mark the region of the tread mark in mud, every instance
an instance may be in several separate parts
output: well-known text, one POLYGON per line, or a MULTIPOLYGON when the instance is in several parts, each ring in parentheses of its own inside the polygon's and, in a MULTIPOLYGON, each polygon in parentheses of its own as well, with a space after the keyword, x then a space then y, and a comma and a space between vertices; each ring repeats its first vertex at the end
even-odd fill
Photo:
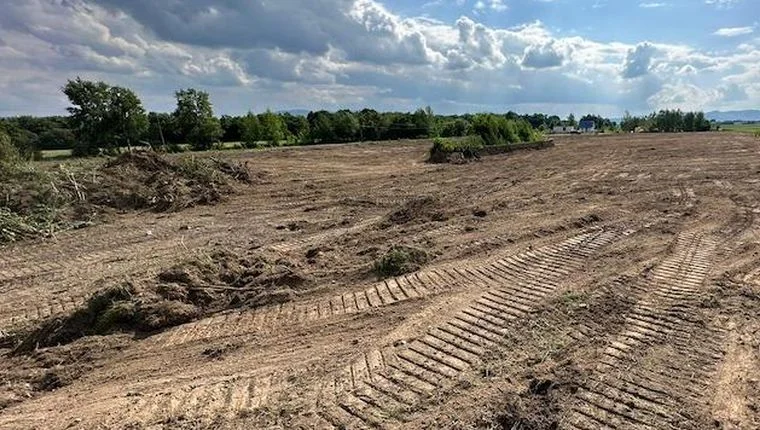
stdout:
POLYGON ((710 259, 716 246, 715 242, 699 235, 690 234, 679 237, 673 254, 650 273, 647 290, 626 317, 624 329, 603 350, 603 358, 585 384, 578 392, 573 406, 564 418, 562 426, 569 429, 582 429, 603 427, 648 429, 697 428, 690 419, 680 414, 685 401, 699 401, 701 385, 705 388, 718 355, 718 346, 714 342, 717 332, 698 325, 690 315, 699 301, 701 288, 710 269, 710 259), (689 363, 688 369, 662 362, 663 369, 653 372, 641 365, 631 366, 625 361, 645 349, 665 341, 675 349, 678 355, 689 363))
MULTIPOLYGON (((437 389, 453 383, 457 377, 477 363, 488 349, 503 342, 504 336, 513 320, 526 316, 557 290, 562 280, 568 273, 579 270, 588 256, 598 249, 618 239, 621 233, 602 231, 578 237, 562 243, 497 261, 480 267, 457 268, 446 273, 464 278, 464 282, 485 284, 488 289, 482 296, 444 323, 431 329, 424 335, 403 346, 387 348, 379 352, 385 357, 384 365, 373 373, 373 378, 356 376, 355 367, 364 360, 362 356, 324 384, 326 386, 349 385, 332 396, 323 396, 318 404, 319 414, 325 424, 340 428, 369 428, 381 426, 402 411, 410 409, 437 389), (338 383, 349 379, 351 384, 338 383), (382 379, 382 386, 375 381, 382 379)), ((331 391, 324 388, 320 392, 325 393, 331 391)))

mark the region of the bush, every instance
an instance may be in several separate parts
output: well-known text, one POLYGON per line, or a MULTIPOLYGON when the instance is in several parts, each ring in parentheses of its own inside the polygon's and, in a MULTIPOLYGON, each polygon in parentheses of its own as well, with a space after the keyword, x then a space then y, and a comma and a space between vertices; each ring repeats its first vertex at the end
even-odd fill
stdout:
POLYGON ((499 145, 523 142, 531 142, 541 140, 541 134, 534 129, 527 120, 521 119, 511 120, 501 115, 489 114, 479 114, 474 117, 473 122, 473 131, 482 139, 484 144, 488 146, 495 145, 499 145))
POLYGON ((0 130, 0 162, 4 165, 11 165, 17 163, 19 160, 19 155, 18 151, 15 147, 11 142, 10 137, 6 134, 0 130))
POLYGON ((391 249, 374 264, 374 269, 379 279, 398 276, 416 271, 424 264, 428 261, 428 255, 423 251, 418 249, 407 247, 396 246, 391 249))
POLYGON ((447 139, 437 138, 433 140, 433 146, 430 150, 429 162, 444 162, 448 161, 449 156, 456 153, 460 153, 465 159, 478 158, 479 151, 484 147, 482 138, 475 136, 459 139, 447 139))

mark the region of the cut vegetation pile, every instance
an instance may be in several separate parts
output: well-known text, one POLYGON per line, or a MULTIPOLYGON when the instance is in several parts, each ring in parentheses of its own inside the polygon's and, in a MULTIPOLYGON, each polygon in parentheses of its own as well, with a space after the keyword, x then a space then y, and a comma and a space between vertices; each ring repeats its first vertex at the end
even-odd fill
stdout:
POLYGON ((213 159, 190 157, 172 159, 152 152, 127 153, 96 167, 73 166, 62 164, 51 170, 37 168, 0 149, 4 160, 0 166, 0 244, 30 238, 48 236, 59 230, 87 225, 103 213, 108 211, 151 210, 157 212, 178 211, 191 206, 216 204, 233 191, 232 181, 252 184, 253 180, 246 166, 228 163, 213 159))
POLYGON ((290 301, 298 291, 309 286, 311 282, 295 264, 275 256, 256 253, 240 256, 227 251, 219 251, 173 267, 144 282, 127 282, 121 285, 106 287, 94 294, 82 308, 64 317, 51 318, 32 330, 14 335, 16 353, 27 352, 40 347, 63 345, 85 336, 110 334, 116 332, 139 333, 151 333, 232 308, 253 308, 290 301))
POLYGON ((379 279, 384 279, 414 272, 420 269, 423 264, 427 263, 428 257, 427 252, 415 248, 403 246, 394 246, 375 263, 374 269, 379 279))

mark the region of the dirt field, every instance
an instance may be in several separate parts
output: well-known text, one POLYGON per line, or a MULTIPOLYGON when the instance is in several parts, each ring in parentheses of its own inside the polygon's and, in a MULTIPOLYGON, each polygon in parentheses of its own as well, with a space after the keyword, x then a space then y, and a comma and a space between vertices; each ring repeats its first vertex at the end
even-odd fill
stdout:
POLYGON ((64 345, 11 354, 7 341, 0 367, 0 429, 268 428, 551 429, 758 429, 760 421, 760 140, 747 135, 717 133, 559 138, 554 148, 494 156, 467 165, 431 165, 424 162, 429 142, 331 146, 228 155, 246 161, 262 180, 251 186, 243 185, 223 204, 170 214, 127 214, 105 225, 59 234, 55 241, 0 249, 0 331, 8 334, 78 310, 93 293, 111 284, 152 282, 161 272, 181 262, 218 254, 264 256, 299 273, 298 282, 277 284, 288 293, 277 300, 207 312, 201 319, 158 332, 84 337, 64 345), (398 244, 426 251, 430 260, 418 271, 379 282, 372 266, 385 251, 398 244))

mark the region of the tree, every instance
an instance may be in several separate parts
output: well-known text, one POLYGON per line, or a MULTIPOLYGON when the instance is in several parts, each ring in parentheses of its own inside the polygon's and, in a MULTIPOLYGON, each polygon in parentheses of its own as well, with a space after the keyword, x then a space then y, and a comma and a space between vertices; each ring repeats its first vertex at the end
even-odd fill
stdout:
POLYGON ((308 138, 309 132, 309 124, 306 117, 299 115, 293 115, 287 112, 280 115, 280 116, 284 123, 287 130, 288 137, 292 143, 299 143, 303 142, 308 138))
POLYGON ((576 127, 578 124, 573 113, 571 113, 567 118, 567 120, 566 121, 568 126, 576 127))
POLYGON ((85 81, 78 77, 74 80, 69 80, 63 91, 73 106, 66 109, 70 114, 70 121, 77 139, 73 152, 75 156, 92 155, 97 153, 99 149, 115 150, 121 145, 131 146, 144 134, 148 127, 147 117, 141 102, 134 92, 126 88, 110 86, 104 82, 85 81))
POLYGON ((282 141, 286 138, 286 127, 280 116, 268 110, 259 116, 260 130, 261 130, 260 135, 261 140, 267 141, 272 146, 279 146, 282 141))
POLYGON ((180 90, 175 93, 177 100, 177 107, 173 115, 176 121, 178 129, 181 135, 191 146, 192 150, 207 150, 211 148, 213 144, 219 140, 223 133, 219 120, 214 117, 212 105, 207 92, 191 89, 180 90))
POLYGON ((324 143, 335 142, 336 136, 333 126, 332 113, 322 110, 324 111, 310 112, 307 117, 307 120, 309 124, 310 134, 310 140, 315 143, 324 143))
POLYGON ((220 125, 223 131, 222 140, 225 142, 235 142, 244 141, 243 136, 243 123, 244 117, 224 115, 220 119, 220 125))
POLYGON ((258 141, 261 140, 261 128, 259 120, 256 115, 249 111, 247 115, 241 118, 240 125, 240 136, 246 147, 251 148, 256 147, 258 141))
POLYGON ((332 119, 333 129, 337 140, 343 142, 349 142, 359 140, 361 130, 360 123, 356 116, 349 110, 340 110, 333 115, 332 119))
POLYGON ((69 149, 73 148, 76 143, 76 138, 73 132, 69 129, 55 128, 43 132, 39 136, 37 142, 37 147, 41 150, 54 150, 69 149))
POLYGON ((366 108, 357 113, 360 127, 360 140, 378 140, 382 139, 383 129, 383 117, 375 110, 366 108))

